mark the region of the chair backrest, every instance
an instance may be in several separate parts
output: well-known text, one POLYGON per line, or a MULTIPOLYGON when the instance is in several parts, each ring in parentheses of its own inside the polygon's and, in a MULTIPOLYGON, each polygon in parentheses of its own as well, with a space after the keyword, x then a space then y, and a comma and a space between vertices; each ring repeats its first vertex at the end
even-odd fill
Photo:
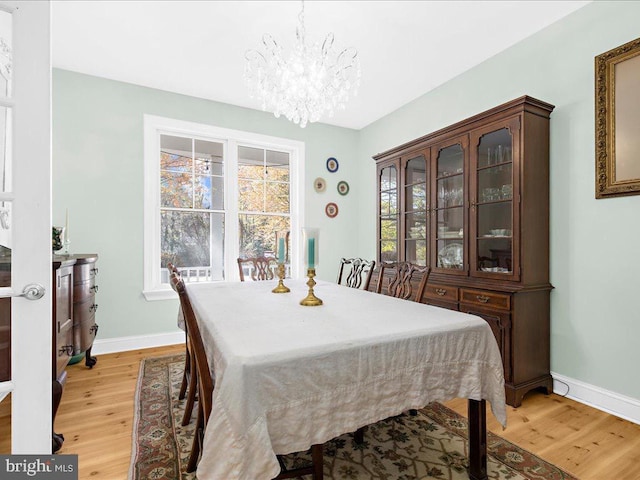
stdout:
POLYGON ((277 260, 272 257, 268 257, 260 256, 262 257, 240 258, 237 259, 239 269, 240 279, 241 281, 245 281, 243 266, 248 265, 251 267, 251 279, 254 281, 270 280, 274 279, 274 267, 277 266, 277 260))
POLYGON ((172 286, 178 294, 185 319, 190 346, 196 361, 198 389, 198 401, 201 402, 203 415, 204 425, 206 425, 211 412, 214 384, 206 354, 202 337, 196 319, 195 314, 185 288, 184 282, 175 272, 171 274, 170 282, 172 286))
POLYGON ((348 287, 368 290, 372 273, 375 267, 376 262, 372 259, 371 261, 360 258, 349 258, 351 259, 342 258, 340 262, 340 266, 337 279, 337 284, 348 286, 348 287))
MULTIPOLYGON (((176 266, 171 263, 167 263, 167 268, 169 272, 170 278, 172 274, 174 274, 180 278, 180 273, 176 266)), ((175 290, 173 291, 177 291, 173 283, 170 281, 171 287, 175 290)))
POLYGON ((389 278, 389 280, 384 293, 397 298, 410 299, 412 296, 413 290, 412 280, 418 280, 418 286, 413 301, 421 302, 427 282, 430 271, 430 267, 424 267, 406 262, 382 262, 380 266, 376 292, 382 293, 386 273, 389 278))

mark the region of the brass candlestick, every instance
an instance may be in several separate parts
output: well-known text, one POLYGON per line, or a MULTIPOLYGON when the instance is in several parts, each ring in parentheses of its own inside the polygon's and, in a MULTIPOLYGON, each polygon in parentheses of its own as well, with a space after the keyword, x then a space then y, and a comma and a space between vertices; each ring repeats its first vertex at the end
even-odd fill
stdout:
POLYGON ((279 263, 278 266, 277 272, 279 279, 278 284, 272 291, 272 293, 286 293, 290 292, 290 289, 283 284, 283 280, 285 277, 285 267, 284 263, 279 263))
POLYGON ((315 274, 315 269, 309 268, 307 272, 308 280, 307 284, 309 288, 307 296, 302 300, 300 302, 301 305, 306 306, 318 306, 323 304, 323 301, 315 296, 313 288, 316 284, 314 280, 315 274))

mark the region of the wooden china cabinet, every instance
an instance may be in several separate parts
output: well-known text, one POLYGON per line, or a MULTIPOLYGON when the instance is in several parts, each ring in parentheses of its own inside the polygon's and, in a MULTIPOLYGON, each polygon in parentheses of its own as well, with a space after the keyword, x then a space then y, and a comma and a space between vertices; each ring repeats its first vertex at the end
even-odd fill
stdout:
POLYGON ((534 388, 552 389, 550 370, 550 292, 553 287, 549 282, 549 116, 554 107, 547 103, 524 96, 375 156, 378 182, 377 256, 379 261, 404 261, 431 266, 431 274, 422 302, 477 315, 489 322, 502 353, 507 403, 515 407, 520 405, 525 394, 534 388))

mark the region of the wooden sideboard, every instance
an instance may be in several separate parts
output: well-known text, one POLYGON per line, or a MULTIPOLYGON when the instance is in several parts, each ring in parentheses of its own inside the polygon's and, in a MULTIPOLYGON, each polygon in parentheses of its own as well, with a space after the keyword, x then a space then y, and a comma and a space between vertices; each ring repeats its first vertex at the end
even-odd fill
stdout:
POLYGON ((554 106, 530 97, 524 96, 375 156, 377 167, 377 261, 405 261, 431 267, 431 273, 422 302, 478 315, 486 320, 492 328, 503 357, 507 404, 518 407, 529 390, 539 388, 549 391, 553 388, 550 372, 550 292, 553 287, 549 282, 549 118, 554 106))
MULTIPOLYGON (((53 299, 52 360, 52 408, 53 424, 60 403, 66 379, 66 367, 73 354, 73 267, 76 260, 68 257, 54 257, 52 268, 53 273, 52 282, 53 299)), ((63 436, 54 431, 52 435, 52 452, 54 453, 60 449, 64 440, 63 436)))
MULTIPOLYGON (((96 263, 98 256, 94 254, 79 254, 66 256, 54 256, 52 267, 53 274, 52 283, 53 294, 52 375, 52 414, 54 423, 58 407, 60 403, 67 375, 65 370, 70 360, 75 355, 86 351, 86 366, 92 368, 96 362, 95 357, 91 357, 90 353, 97 330, 95 322, 95 311, 97 307, 94 296, 97 289, 95 278, 97 271, 96 263)), ((52 433, 52 449, 54 453, 61 448, 64 438, 61 434, 52 433)))
POLYGON ((73 311, 74 355, 85 353, 85 363, 90 369, 94 366, 97 360, 96 358, 91 356, 92 345, 98 330, 98 326, 95 321, 95 316, 98 306, 95 300, 95 295, 98 290, 98 286, 96 282, 96 277, 98 270, 96 263, 98 258, 97 255, 75 255, 76 261, 74 268, 73 311))

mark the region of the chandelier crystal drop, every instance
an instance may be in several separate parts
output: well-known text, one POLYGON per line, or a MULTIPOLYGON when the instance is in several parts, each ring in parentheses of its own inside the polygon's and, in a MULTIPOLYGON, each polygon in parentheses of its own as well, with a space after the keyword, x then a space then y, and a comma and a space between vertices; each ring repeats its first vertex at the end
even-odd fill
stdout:
POLYGON ((277 119, 281 115, 303 128, 310 122, 315 122, 326 116, 331 118, 336 110, 343 109, 351 96, 357 94, 361 75, 359 59, 355 48, 347 48, 338 53, 333 49, 334 33, 329 33, 322 44, 316 43, 308 45, 305 40, 304 7, 303 1, 296 34, 296 44, 292 52, 286 58, 281 48, 270 34, 263 35, 263 44, 265 51, 250 50, 246 52, 245 78, 251 97, 261 99, 262 109, 272 111, 277 119))

